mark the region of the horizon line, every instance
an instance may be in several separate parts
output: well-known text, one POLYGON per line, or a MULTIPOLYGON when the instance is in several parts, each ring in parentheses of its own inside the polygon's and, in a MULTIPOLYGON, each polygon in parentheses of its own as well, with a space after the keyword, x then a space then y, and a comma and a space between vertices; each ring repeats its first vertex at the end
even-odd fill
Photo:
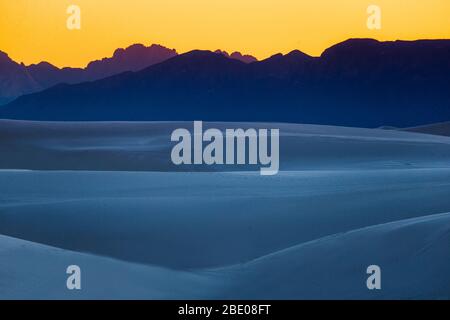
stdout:
POLYGON ((299 51, 310 57, 316 58, 320 58, 325 51, 339 44, 352 40, 372 40, 380 43, 401 42, 437 41, 450 41, 450 38, 420 38, 412 40, 394 39, 396 40, 379 40, 375 38, 359 37, 351 37, 344 40, 337 42, 323 50, 320 55, 311 55, 297 48, 284 53, 282 52, 276 52, 264 58, 259 59, 251 53, 244 52, 239 50, 228 50, 219 48, 214 50, 210 49, 201 49, 199 48, 186 51, 180 52, 175 48, 156 43, 152 43, 148 45, 141 42, 133 43, 125 47, 118 47, 112 51, 112 55, 102 57, 91 60, 82 66, 60 66, 44 59, 35 63, 26 64, 22 61, 17 60, 12 57, 5 51, 0 48, 0 52, 5 54, 13 61, 18 64, 23 65, 26 67, 47 63, 59 69, 86 69, 91 62, 100 61, 104 59, 109 59, 113 58, 115 51, 121 49, 127 49, 135 45, 141 45, 148 48, 154 45, 163 47, 170 50, 175 50, 177 56, 189 53, 195 51, 207 51, 213 53, 219 50, 224 51, 231 55, 231 54, 236 52, 242 54, 243 56, 248 55, 254 57, 259 62, 263 61, 280 54, 284 56, 295 51, 299 51))

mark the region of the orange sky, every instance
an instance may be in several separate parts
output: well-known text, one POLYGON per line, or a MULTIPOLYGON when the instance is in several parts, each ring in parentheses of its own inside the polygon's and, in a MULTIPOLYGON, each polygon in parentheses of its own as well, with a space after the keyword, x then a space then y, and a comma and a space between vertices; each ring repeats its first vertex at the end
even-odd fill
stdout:
POLYGON ((14 60, 30 64, 45 60, 59 66, 84 66, 91 60, 112 55, 114 49, 136 43, 150 44, 157 43, 185 52, 194 49, 221 49, 252 54, 261 59, 278 52, 286 53, 294 49, 299 49, 312 55, 318 55, 326 48, 333 44, 351 37, 369 37, 383 40, 433 38, 450 38, 450 0, 258 0, 0 0, 0 50, 8 53, 14 60), (366 25, 367 16, 366 9, 371 4, 377 4, 382 10, 382 30, 369 30, 366 25), (81 7, 81 30, 68 30, 66 26, 67 15, 66 10, 71 3, 81 7))

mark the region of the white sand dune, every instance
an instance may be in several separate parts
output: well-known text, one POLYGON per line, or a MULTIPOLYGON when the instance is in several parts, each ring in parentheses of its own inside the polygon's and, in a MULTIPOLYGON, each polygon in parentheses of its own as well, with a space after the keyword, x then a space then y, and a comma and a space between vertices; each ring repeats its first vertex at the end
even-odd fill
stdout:
POLYGON ((106 299, 254 299, 450 299, 448 246, 450 242, 450 213, 445 213, 384 224, 326 237, 285 249, 240 265, 218 269, 195 271, 175 271, 147 265, 138 265, 108 258, 63 250, 0 235, 0 254, 4 259, 0 260, 0 299, 106 299), (82 268, 82 291, 70 291, 63 287, 66 280, 65 268, 74 263, 82 268), (382 269, 382 290, 369 291, 365 286, 367 266, 376 262, 382 269))
POLYGON ((193 125, 187 123, 54 123, 0 121, 0 223, 0 298, 271 298, 411 298, 446 299, 450 296, 448 265, 450 260, 449 219, 450 203, 450 138, 408 132, 291 124, 239 124, 211 123, 210 127, 279 127, 281 132, 280 151, 281 172, 274 176, 263 176, 251 171, 232 172, 226 167, 178 168, 170 164, 170 132, 175 128, 193 125), (86 276, 84 290, 74 293, 65 289, 65 266, 79 263, 86 276), (365 268, 370 264, 379 264, 383 271, 383 290, 376 292, 367 290, 365 268))
POLYGON ((283 172, 273 177, 263 177, 256 173, 203 173, 113 172, 0 172, 0 234, 11 236, 67 249, 105 255, 129 261, 158 265, 178 269, 215 267, 243 262, 300 243, 328 235, 368 226, 397 220, 450 211, 450 169, 425 169, 391 170, 312 171, 283 172))
POLYGON ((192 272, 174 271, 164 268, 134 264, 99 256, 70 251, 8 237, 0 236, 0 299, 143 299, 169 299, 185 297, 204 299, 218 290, 217 279, 203 275, 196 274, 192 272), (66 286, 67 275, 66 270, 69 265, 78 265, 81 269, 81 290, 68 290, 66 286))
POLYGON ((292 247, 255 260, 241 266, 235 266, 225 271, 236 285, 228 289, 228 297, 267 299, 274 297, 286 299, 450 299, 450 283, 449 279, 450 261, 449 257, 450 239, 450 213, 445 213, 388 223, 329 236, 292 247), (365 273, 367 266, 377 264, 381 269, 381 290, 367 290, 366 281, 368 275, 365 273))
MULTIPOLYGON (((170 135, 175 128, 186 128, 192 131, 193 122, 73 122, 65 123, 0 120, 0 169, 62 170, 151 171, 208 171, 259 170, 259 166, 174 166, 170 159, 171 149, 175 143, 170 143, 170 135)), ((437 136, 390 130, 353 128, 313 125, 262 123, 204 123, 204 128, 280 128, 280 170, 351 169, 356 167, 375 168, 400 168, 442 166, 447 167, 450 159, 450 137, 437 136)))

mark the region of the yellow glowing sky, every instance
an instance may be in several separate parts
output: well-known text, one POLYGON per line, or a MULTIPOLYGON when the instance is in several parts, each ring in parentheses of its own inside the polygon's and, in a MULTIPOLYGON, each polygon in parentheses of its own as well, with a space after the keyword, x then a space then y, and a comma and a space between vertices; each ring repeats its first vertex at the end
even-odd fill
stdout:
POLYGON ((14 60, 30 64, 45 60, 59 66, 84 66, 88 61, 112 55, 114 49, 136 43, 150 44, 157 43, 185 52, 194 49, 221 49, 252 54, 261 59, 278 52, 286 53, 296 48, 312 55, 319 55, 323 50, 331 45, 351 37, 368 37, 382 40, 434 38, 450 38, 450 0, 0 0, 0 50, 8 53, 14 60), (382 29, 375 32, 366 28, 367 15, 366 10, 370 4, 376 4, 382 8, 382 29), (81 30, 71 30, 66 29, 67 7, 72 4, 80 5, 82 22, 81 30))

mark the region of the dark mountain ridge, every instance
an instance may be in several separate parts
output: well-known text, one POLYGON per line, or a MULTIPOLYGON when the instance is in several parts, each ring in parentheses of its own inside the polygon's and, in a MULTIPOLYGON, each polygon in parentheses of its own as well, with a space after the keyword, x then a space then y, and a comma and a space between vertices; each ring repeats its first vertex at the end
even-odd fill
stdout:
POLYGON ((177 55, 177 51, 158 45, 152 45, 148 47, 141 44, 136 44, 123 49, 117 49, 111 57, 90 62, 86 68, 59 68, 47 62, 42 62, 28 66, 14 62, 7 54, 0 51, 0 103, 7 101, 24 94, 32 93, 43 90, 60 83, 73 84, 101 79, 116 74, 128 71, 137 71, 161 62, 177 55))
POLYGON ((311 57, 297 50, 285 55, 275 55, 265 60, 248 64, 208 51, 194 51, 174 57, 137 72, 129 72, 96 81, 74 85, 60 85, 42 92, 22 97, 0 109, 0 118, 39 120, 70 120, 74 121, 117 120, 182 120, 290 122, 372 127, 387 125, 403 127, 450 120, 450 40, 431 40, 380 42, 369 39, 351 39, 327 49, 319 58, 311 57))
MULTIPOLYGON (((15 62, 9 58, 7 54, 0 51, 0 105, 12 100, 19 96, 44 90, 57 84, 65 83, 70 84, 75 84, 88 81, 93 81, 97 80, 128 71, 138 71, 178 55, 177 51, 155 44, 147 47, 141 44, 134 44, 124 49, 120 48, 115 51, 112 57, 105 58, 91 62, 84 68, 59 68, 45 61, 27 66, 15 62)), ((224 51, 218 50, 216 51, 231 59, 239 60, 249 64, 258 60, 250 55, 243 55, 239 52, 234 52, 230 55, 224 51)))

